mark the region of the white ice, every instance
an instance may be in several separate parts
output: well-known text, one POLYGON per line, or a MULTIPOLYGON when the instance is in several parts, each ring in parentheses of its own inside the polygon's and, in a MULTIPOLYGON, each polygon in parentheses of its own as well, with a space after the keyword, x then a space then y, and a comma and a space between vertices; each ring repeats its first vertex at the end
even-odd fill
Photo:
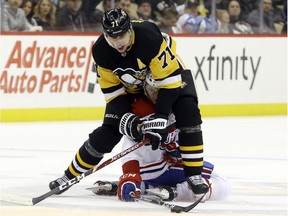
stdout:
MULTIPOLYGON (((188 214, 203 215, 287 215, 287 116, 274 116, 272 117, 254 117, 204 118, 202 127, 205 147, 205 160, 215 163, 215 172, 224 174, 230 179, 232 188, 231 194, 225 201, 208 201, 200 204, 188 214)), ((0 167, 1 193, 7 193, 30 198, 39 196, 49 191, 48 182, 61 176, 74 157, 76 152, 91 132, 102 123, 98 121, 73 122, 5 123, 0 124, 0 167)), ((62 195, 49 197, 36 205, 31 207, 21 207, 5 202, 1 202, 0 215, 10 216, 25 215, 37 215, 41 216, 48 215, 81 215, 85 216, 92 215, 134 215, 170 215, 169 209, 164 207, 142 202, 134 203, 126 203, 118 201, 116 197, 100 197, 85 189, 91 186, 97 180, 117 180, 121 172, 120 160, 85 178, 62 195)), ((102 162, 120 152, 120 142, 110 154, 106 154, 102 162)), ((190 203, 177 203, 182 206, 190 203)))

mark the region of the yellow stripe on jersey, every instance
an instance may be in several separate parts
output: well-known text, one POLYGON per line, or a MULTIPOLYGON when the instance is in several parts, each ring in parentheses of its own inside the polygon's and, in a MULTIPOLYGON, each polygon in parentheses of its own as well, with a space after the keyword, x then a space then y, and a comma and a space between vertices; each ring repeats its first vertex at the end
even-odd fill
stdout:
POLYGON ((111 101, 115 98, 121 95, 125 95, 126 93, 124 88, 120 88, 122 89, 119 89, 113 92, 107 93, 104 94, 104 95, 106 102, 107 103, 111 101))
POLYGON ((194 151, 203 150, 203 145, 199 145, 195 146, 182 146, 178 147, 180 148, 180 151, 194 151))
POLYGON ((169 77, 161 81, 156 82, 158 88, 175 88, 179 87, 179 83, 181 86, 182 82, 181 80, 181 76, 180 74, 172 77, 169 77))
POLYGON ((97 64, 97 69, 99 77, 98 76, 98 81, 102 89, 103 88, 108 88, 119 85, 120 81, 118 77, 117 76, 113 74, 113 71, 102 67, 98 65, 97 64))
POLYGON ((185 166, 192 167, 198 167, 203 166, 204 162, 202 161, 197 162, 193 162, 183 161, 183 163, 185 166))
MULTIPOLYGON (((104 89, 113 87, 119 85, 120 81, 118 77, 114 75, 113 71, 102 67, 98 65, 97 64, 97 68, 98 74, 99 76, 98 81, 100 85, 101 89, 104 89)), ((121 87, 117 89, 108 93, 104 93, 103 92, 106 103, 110 102, 111 101, 118 96, 126 94, 124 87, 121 87)))

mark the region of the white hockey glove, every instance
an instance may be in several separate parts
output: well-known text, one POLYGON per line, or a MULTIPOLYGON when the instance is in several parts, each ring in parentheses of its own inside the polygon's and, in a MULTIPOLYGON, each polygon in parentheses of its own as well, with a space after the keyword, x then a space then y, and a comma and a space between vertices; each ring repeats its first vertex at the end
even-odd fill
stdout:
POLYGON ((152 151, 153 150, 159 149, 158 148, 161 143, 166 141, 168 133, 167 126, 167 117, 163 115, 159 114, 154 114, 149 117, 149 119, 143 122, 142 125, 141 129, 144 136, 144 138, 150 138, 150 143, 152 147, 152 151))
POLYGON ((119 128, 120 133, 127 136, 135 141, 139 142, 139 141, 143 140, 143 135, 141 129, 141 125, 143 121, 137 116, 131 113, 127 113, 123 115, 120 121, 119 128))

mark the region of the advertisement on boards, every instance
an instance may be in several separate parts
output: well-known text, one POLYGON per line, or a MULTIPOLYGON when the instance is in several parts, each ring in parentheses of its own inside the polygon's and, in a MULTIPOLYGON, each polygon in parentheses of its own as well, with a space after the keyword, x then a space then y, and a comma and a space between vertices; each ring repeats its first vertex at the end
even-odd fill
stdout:
MULTIPOLYGON (((6 35, 1 37, 1 48, 6 51, 1 53, 0 93, 1 97, 0 104, 0 110, 51 108, 70 108, 105 107, 105 100, 96 79, 96 73, 91 53, 91 47, 98 36, 80 35, 75 36, 55 35, 10 35, 6 35)), ((175 38, 179 55, 185 64, 193 72, 199 98, 200 105, 207 106, 213 105, 262 104, 281 104, 287 107, 287 52, 287 37, 198 37, 186 37, 180 36, 175 38)))

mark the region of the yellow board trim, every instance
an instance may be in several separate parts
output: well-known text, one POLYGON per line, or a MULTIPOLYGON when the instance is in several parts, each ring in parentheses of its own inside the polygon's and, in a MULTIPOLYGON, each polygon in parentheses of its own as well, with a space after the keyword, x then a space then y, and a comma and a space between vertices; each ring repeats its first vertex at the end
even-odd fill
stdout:
POLYGON ((274 104, 235 104, 231 105, 227 104, 223 105, 200 105, 201 112, 202 116, 207 117, 212 117, 233 116, 255 116, 276 115, 287 115, 287 103, 276 103, 274 104))
POLYGON ((88 107, 82 108, 44 108, 22 109, 5 109, 0 110, 0 122, 16 122, 51 121, 67 121, 71 120, 75 121, 80 120, 102 120, 104 116, 105 108, 103 107, 88 107))
MULTIPOLYGON (((51 121, 66 121, 89 120, 102 120, 104 115, 105 109, 104 107, 75 107, 71 108, 42 108, 20 109, 0 109, 0 122, 16 122, 51 121)), ((200 105, 201 113, 202 117, 215 117, 238 116, 254 116, 277 115, 287 115, 287 103, 280 103, 276 104, 250 104, 218 105, 200 105)))

